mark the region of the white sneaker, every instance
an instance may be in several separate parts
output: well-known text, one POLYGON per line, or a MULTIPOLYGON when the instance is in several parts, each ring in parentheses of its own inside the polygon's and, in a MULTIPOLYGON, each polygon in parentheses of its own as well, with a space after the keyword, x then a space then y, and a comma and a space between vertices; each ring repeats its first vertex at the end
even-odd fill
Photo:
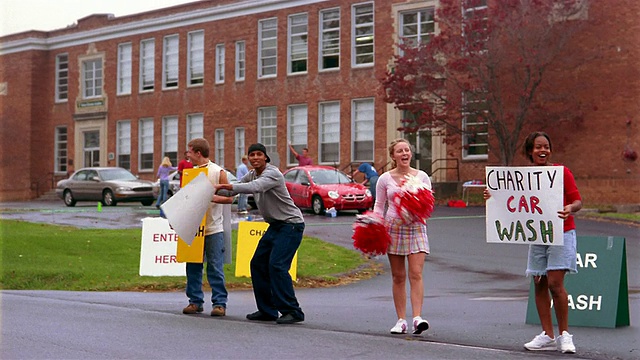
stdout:
POLYGON ((563 353, 572 353, 572 354, 576 352, 576 349, 573 343, 572 338, 573 336, 566 331, 563 331, 562 335, 558 336, 557 339, 557 350, 562 352, 563 353))
POLYGON ((524 347, 528 350, 536 351, 549 350, 556 350, 556 340, 551 338, 543 331, 543 332, 538 335, 531 341, 525 344, 524 347))
POLYGON ((390 329, 390 333, 395 334, 406 334, 407 332, 407 323, 405 319, 399 319, 395 325, 395 326, 390 329))
POLYGON ((421 334, 421 333, 429 328, 429 323, 425 320, 420 317, 421 316, 417 316, 413 318, 413 334, 421 334))

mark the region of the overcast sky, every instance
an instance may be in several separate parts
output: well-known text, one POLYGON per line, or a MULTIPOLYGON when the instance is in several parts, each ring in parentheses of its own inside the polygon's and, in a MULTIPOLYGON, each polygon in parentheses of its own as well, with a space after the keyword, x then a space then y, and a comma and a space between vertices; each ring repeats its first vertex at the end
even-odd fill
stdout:
POLYGON ((74 23, 79 19, 95 13, 110 13, 117 17, 185 3, 193 2, 197 0, 63 0, 0 0, 0 36, 6 35, 29 30, 37 30, 48 31, 63 28, 74 23))

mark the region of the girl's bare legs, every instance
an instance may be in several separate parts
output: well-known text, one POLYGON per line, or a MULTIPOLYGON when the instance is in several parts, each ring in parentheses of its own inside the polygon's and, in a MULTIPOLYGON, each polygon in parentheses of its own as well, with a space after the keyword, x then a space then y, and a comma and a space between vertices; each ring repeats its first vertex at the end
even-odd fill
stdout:
POLYGON ((421 316, 424 296, 424 287, 422 275, 425 261, 426 253, 416 253, 408 256, 409 279, 410 285, 410 297, 412 308, 413 317, 421 316))
POLYGON ((392 291, 394 303, 398 319, 406 319, 406 281, 405 256, 388 254, 391 269, 392 279, 392 291))

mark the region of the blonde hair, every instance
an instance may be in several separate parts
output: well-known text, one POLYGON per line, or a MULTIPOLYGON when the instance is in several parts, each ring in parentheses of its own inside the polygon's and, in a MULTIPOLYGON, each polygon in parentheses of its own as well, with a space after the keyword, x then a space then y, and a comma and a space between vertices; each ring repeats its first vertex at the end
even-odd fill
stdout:
POLYGON ((162 161, 161 166, 167 167, 171 167, 172 165, 170 158, 165 156, 162 161))
POLYGON ((406 143, 410 148, 413 153, 413 147, 407 139, 402 138, 398 138, 398 139, 393 140, 390 144, 388 148, 389 155, 392 160, 392 164, 391 169, 393 169, 397 167, 396 161, 393 158, 394 149, 397 144, 402 143, 406 143))

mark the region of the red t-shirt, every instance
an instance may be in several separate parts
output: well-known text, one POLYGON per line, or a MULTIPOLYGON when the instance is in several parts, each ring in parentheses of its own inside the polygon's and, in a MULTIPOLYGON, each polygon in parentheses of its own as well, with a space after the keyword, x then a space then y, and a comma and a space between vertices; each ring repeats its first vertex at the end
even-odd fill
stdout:
POLYGON ((304 157, 304 156, 299 154, 296 158, 298 161, 300 166, 312 165, 313 163, 311 158, 309 157, 304 157))
MULTIPOLYGON (((563 192, 564 198, 564 205, 570 204, 577 200, 582 200, 579 192, 573 175, 571 171, 565 166, 563 166, 564 172, 564 188, 563 192)), ((575 229, 575 223, 573 215, 570 215, 564 222, 564 232, 575 229)), ((557 166, 561 166, 563 165, 557 164, 553 164, 557 166)))

